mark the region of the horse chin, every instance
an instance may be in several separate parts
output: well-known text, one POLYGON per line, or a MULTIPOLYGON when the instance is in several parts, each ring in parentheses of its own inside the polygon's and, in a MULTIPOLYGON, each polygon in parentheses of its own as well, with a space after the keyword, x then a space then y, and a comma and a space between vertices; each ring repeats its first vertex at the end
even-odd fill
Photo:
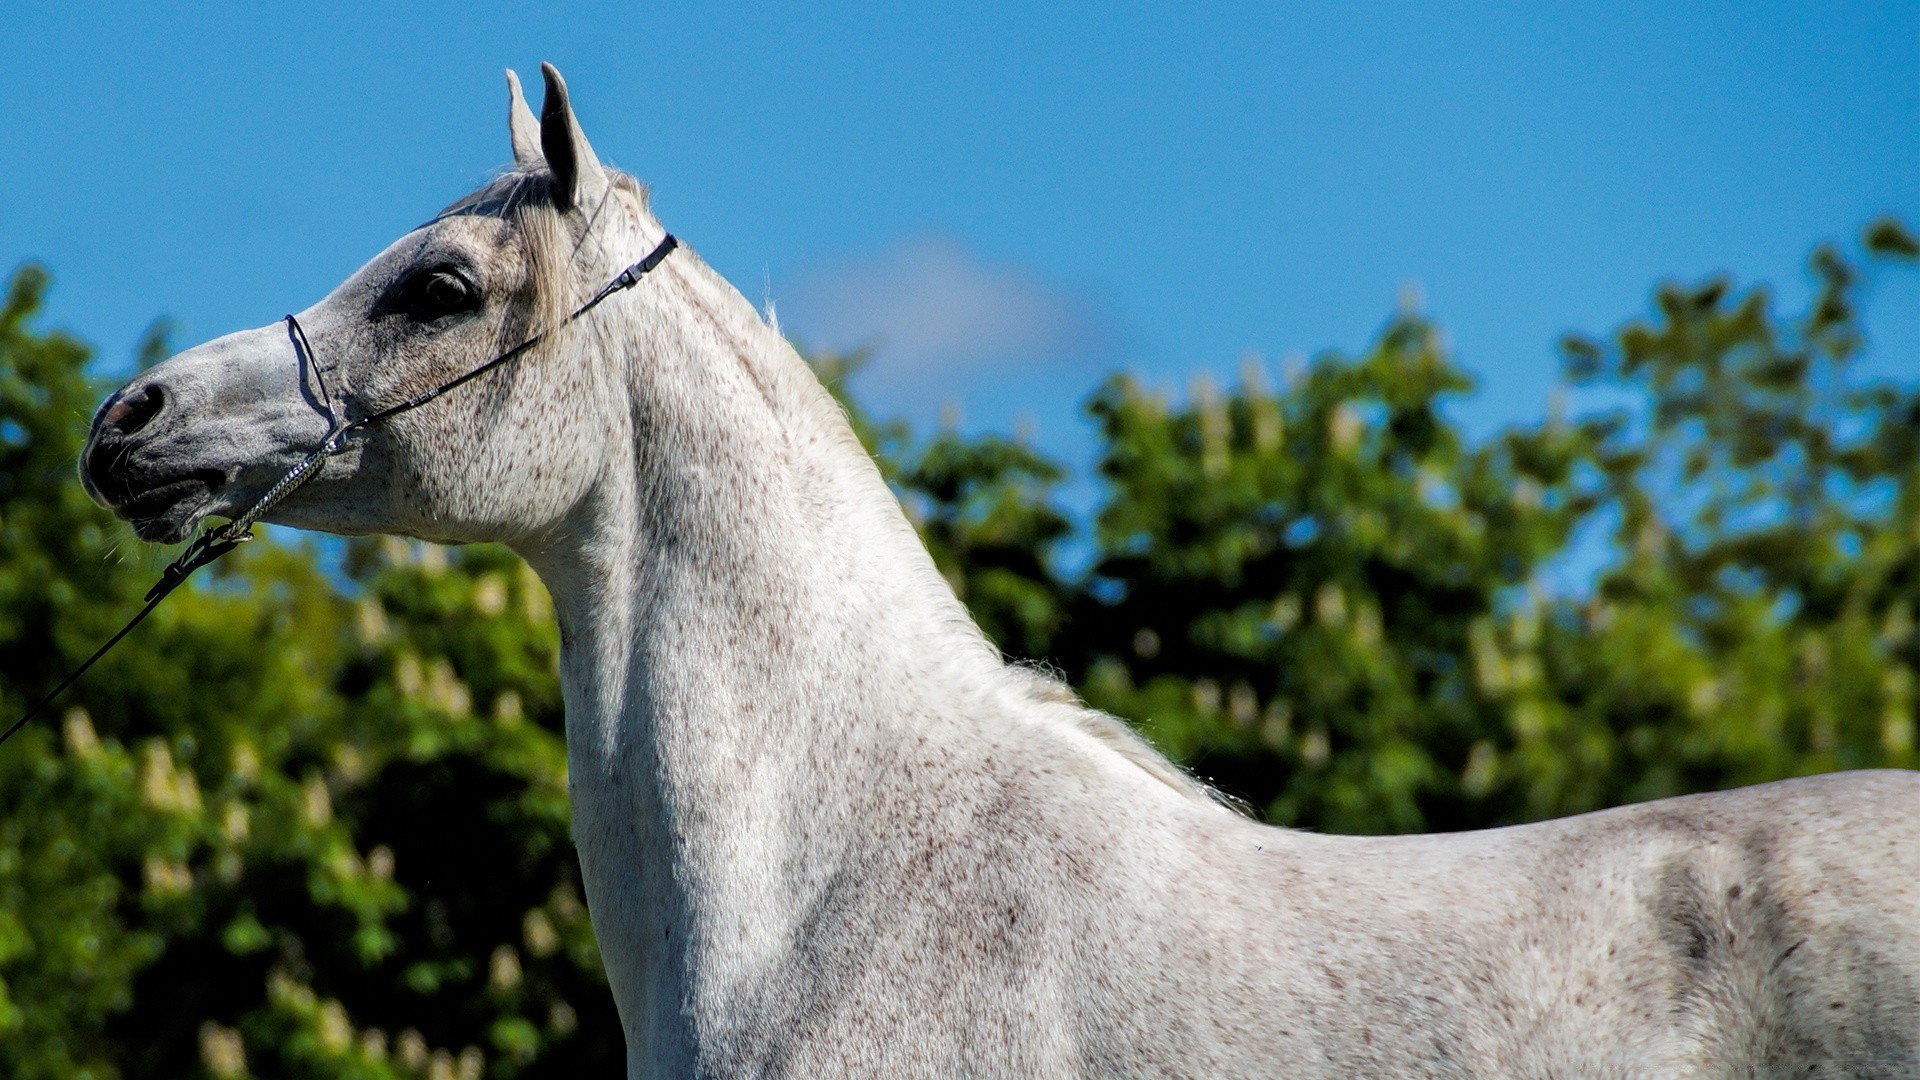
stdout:
POLYGON ((203 475, 192 476, 153 488, 116 507, 115 512, 130 524, 136 535, 143 541, 165 544, 177 543, 185 539, 199 522, 209 513, 214 494, 225 481, 224 475, 217 475, 217 479, 203 475))

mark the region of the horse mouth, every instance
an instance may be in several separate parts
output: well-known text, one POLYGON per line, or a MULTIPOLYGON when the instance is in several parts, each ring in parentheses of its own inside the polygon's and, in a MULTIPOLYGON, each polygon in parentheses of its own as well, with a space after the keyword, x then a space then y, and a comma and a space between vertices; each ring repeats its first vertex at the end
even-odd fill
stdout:
POLYGON ((112 506, 116 515, 127 521, 141 540, 158 543, 174 543, 183 540, 203 516, 214 495, 228 480, 223 470, 203 469, 179 478, 158 483, 112 506))

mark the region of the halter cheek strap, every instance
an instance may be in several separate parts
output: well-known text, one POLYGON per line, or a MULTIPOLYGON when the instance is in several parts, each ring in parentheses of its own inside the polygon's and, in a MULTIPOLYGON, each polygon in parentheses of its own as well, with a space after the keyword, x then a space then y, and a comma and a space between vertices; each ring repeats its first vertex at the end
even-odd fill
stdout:
POLYGON ((337 365, 320 361, 294 315, 283 317, 302 372, 310 372, 329 421, 329 431, 320 444, 286 473, 244 513, 220 527, 203 530, 164 571, 145 596, 144 606, 118 631, 0 735, 2 744, 42 711, 140 623, 196 570, 214 561, 252 538, 252 525, 316 475, 326 460, 346 449, 348 434, 378 425, 402 413, 416 409, 489 372, 515 362, 547 338, 582 317, 616 293, 633 287, 679 246, 675 236, 668 234, 641 260, 629 266, 555 326, 530 337, 505 352, 447 382, 353 421, 345 419, 349 392, 344 373, 337 365))
POLYGON ((351 391, 344 372, 334 360, 320 358, 309 344, 302 328, 295 317, 290 314, 284 317, 290 343, 294 349, 301 371, 302 383, 306 383, 309 372, 315 398, 320 402, 329 420, 329 437, 346 425, 345 406, 351 391))

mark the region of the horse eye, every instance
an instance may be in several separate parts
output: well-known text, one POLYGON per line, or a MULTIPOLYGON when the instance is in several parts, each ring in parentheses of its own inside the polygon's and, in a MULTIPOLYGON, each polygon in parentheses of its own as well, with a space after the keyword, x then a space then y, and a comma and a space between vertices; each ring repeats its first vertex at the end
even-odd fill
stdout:
POLYGON ((411 319, 418 322, 431 322, 446 316, 476 309, 480 306, 479 292, 463 276, 451 270, 439 269, 424 272, 413 277, 404 289, 400 309, 411 319))

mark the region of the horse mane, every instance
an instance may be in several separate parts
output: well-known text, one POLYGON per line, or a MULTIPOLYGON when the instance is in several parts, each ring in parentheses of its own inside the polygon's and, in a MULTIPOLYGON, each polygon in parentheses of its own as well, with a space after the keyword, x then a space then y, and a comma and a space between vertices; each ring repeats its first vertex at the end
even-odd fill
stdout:
POLYGON ((1091 739, 1097 746, 1114 753, 1185 798, 1236 813, 1246 809, 1230 797, 1197 778, 1152 745, 1129 724, 1113 715, 1086 705, 1069 685, 1049 672, 1023 663, 1003 664, 1003 671, 1025 698, 1039 707, 1041 718, 1091 739))

